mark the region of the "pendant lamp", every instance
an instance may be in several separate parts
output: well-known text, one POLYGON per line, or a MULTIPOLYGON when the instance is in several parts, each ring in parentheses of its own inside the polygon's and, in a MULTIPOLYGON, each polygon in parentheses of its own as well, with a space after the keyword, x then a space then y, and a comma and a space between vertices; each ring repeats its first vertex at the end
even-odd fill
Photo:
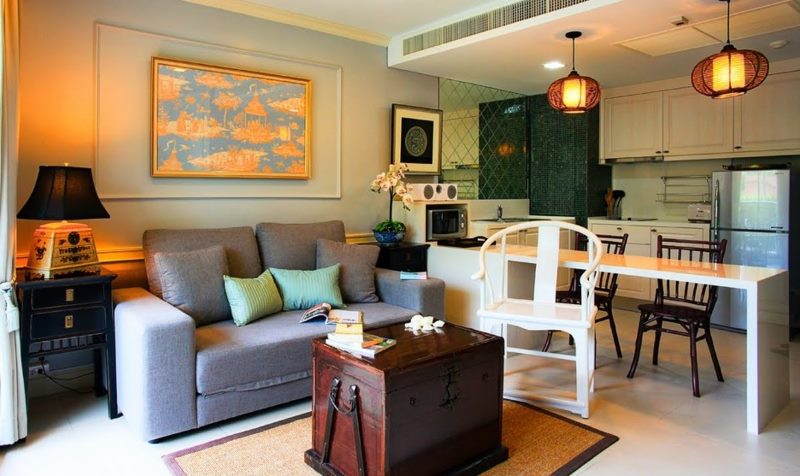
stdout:
POLYGON ((555 109, 568 114, 579 114, 588 111, 599 103, 601 93, 599 85, 593 78, 579 75, 575 69, 575 40, 583 34, 579 31, 569 31, 565 36, 572 41, 573 67, 568 76, 557 80, 549 86, 547 96, 549 104, 555 109))
POLYGON ((704 59, 695 66, 692 72, 691 79, 693 87, 701 94, 717 99, 738 96, 760 85, 768 75, 769 65, 767 58, 761 53, 753 50, 738 50, 730 43, 730 0, 719 0, 727 3, 727 41, 721 52, 704 59))

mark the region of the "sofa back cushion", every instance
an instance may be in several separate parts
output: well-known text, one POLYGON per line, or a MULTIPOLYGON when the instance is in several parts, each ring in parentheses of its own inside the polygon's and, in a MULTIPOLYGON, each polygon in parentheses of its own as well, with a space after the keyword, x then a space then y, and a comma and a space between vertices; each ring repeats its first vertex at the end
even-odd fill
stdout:
POLYGON ((322 238, 339 242, 345 242, 344 222, 338 220, 318 223, 298 224, 261 223, 256 225, 256 233, 263 269, 274 268, 297 270, 316 270, 316 251, 317 239, 322 238))
POLYGON ((348 303, 370 303, 379 301, 376 291, 375 282, 375 267, 381 250, 378 246, 341 243, 319 238, 317 245, 317 268, 323 268, 337 264, 341 264, 340 277, 340 286, 344 301, 348 303))
POLYGON ((216 245, 211 247, 197 250, 172 252, 159 252, 154 255, 154 260, 161 272, 161 283, 163 299, 192 317, 198 327, 207 324, 231 318, 231 311, 226 298, 223 276, 228 273, 228 268, 225 250, 222 246, 216 245))
POLYGON ((263 271, 253 230, 249 227, 235 227, 218 229, 158 229, 145 231, 143 237, 143 250, 149 290, 158 297, 163 297, 161 282, 161 272, 154 260, 154 255, 159 252, 189 251, 207 248, 217 245, 224 246, 230 276, 242 278, 255 278, 263 271))

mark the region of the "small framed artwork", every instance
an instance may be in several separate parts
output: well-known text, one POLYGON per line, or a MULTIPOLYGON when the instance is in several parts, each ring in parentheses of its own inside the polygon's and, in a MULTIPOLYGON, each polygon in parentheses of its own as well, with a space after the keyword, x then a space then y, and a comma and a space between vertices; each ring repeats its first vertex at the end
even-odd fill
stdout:
POLYGON ((311 80, 154 57, 152 61, 152 140, 151 175, 155 177, 171 177, 309 179, 311 174, 310 133, 311 80))
POLYGON ((441 110, 393 104, 392 109, 392 164, 406 164, 408 168, 408 174, 433 175, 439 175, 441 171, 441 146, 442 114, 441 110))

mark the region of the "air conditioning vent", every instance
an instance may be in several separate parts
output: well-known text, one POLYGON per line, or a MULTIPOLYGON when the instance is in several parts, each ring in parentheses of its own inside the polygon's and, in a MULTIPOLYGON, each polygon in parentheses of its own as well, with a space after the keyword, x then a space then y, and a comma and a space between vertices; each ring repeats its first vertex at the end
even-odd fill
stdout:
POLYGON ((430 48, 502 27, 575 5, 587 2, 589 0, 524 0, 434 29, 403 40, 403 55, 409 55, 430 48))

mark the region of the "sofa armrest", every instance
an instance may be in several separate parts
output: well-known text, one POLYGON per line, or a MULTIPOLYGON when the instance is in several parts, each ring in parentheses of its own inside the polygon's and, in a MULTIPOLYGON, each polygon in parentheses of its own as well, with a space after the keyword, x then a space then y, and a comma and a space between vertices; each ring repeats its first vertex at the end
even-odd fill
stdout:
POLYGON ((124 288, 113 291, 115 331, 118 401, 120 410, 142 438, 149 441, 197 427, 196 408, 196 379, 195 323, 191 317, 142 288, 124 288))
POLYGON ((383 302, 415 310, 424 315, 431 315, 439 319, 444 319, 444 295, 445 286, 444 281, 437 278, 429 278, 425 280, 400 280, 400 272, 376 267, 376 287, 378 295, 383 302))

